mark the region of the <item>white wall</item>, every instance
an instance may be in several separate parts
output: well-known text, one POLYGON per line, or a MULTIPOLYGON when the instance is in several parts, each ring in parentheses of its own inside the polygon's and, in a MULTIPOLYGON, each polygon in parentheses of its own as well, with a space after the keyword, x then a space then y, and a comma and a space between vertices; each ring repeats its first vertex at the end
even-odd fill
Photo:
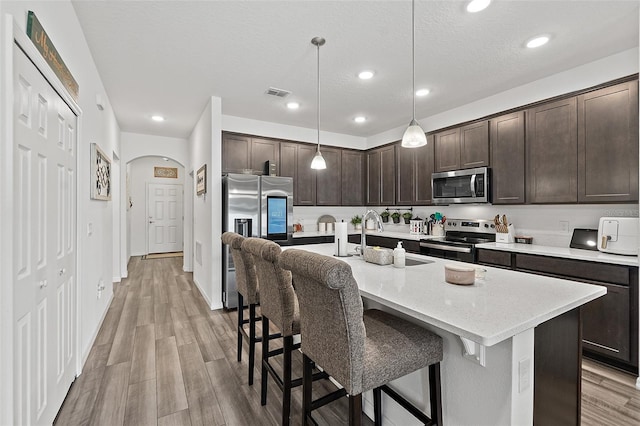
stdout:
MULTIPOLYGON (((449 126, 487 116, 496 113, 546 99, 597 85, 609 81, 637 73, 639 69, 638 48, 633 48, 595 61, 494 95, 433 116, 423 118, 418 120, 425 132, 431 132, 449 126)), ((367 148, 371 148, 401 139, 406 126, 402 126, 367 138, 367 148)))
POLYGON ((78 187, 77 212, 78 252, 78 290, 80 323, 79 342, 82 360, 86 359, 102 318, 109 304, 112 291, 113 266, 112 257, 114 251, 112 233, 113 217, 112 202, 89 200, 89 153, 90 143, 96 142, 109 156, 120 153, 119 127, 93 59, 70 1, 64 0, 54 2, 4 1, 0 2, 0 15, 11 14, 21 31, 25 32, 27 11, 34 11, 79 85, 80 92, 78 103, 83 112, 80 118, 77 155, 78 161, 77 173, 78 187), (97 110, 95 101, 98 93, 104 102, 104 111, 97 110), (102 281, 106 287, 102 298, 98 298, 98 284, 102 281), (87 224, 92 224, 93 234, 87 235, 87 224))
POLYGON ((212 310, 222 308, 221 296, 222 292, 221 281, 221 219, 220 215, 221 207, 221 134, 222 130, 221 117, 221 98, 212 97, 202 114, 189 138, 189 145, 192 168, 195 173, 203 165, 207 165, 207 193, 195 197, 195 188, 193 188, 193 251, 194 255, 193 268, 193 280, 207 301, 212 310))
POLYGON ((184 167, 175 161, 171 160, 165 161, 160 157, 142 157, 130 162, 130 178, 131 198, 130 217, 132 233, 130 237, 131 247, 130 245, 131 255, 138 256, 148 253, 147 240, 148 242, 148 235, 147 230, 148 226, 147 185, 150 183, 158 183, 184 185, 185 179, 185 171, 184 167), (178 179, 154 177, 154 167, 174 167, 178 169, 178 179))

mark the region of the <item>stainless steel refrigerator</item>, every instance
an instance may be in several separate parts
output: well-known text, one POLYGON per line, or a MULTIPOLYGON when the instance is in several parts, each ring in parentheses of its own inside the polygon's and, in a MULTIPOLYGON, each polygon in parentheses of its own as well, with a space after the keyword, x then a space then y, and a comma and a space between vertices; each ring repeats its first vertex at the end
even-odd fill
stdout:
MULTIPOLYGON (((281 242, 291 242, 293 230, 293 179, 289 177, 261 176, 242 174, 228 174, 223 176, 222 205, 222 231, 232 231, 247 237, 259 237, 281 242)), ((222 257, 222 299, 224 307, 228 309, 237 308, 238 303, 235 270, 232 257, 227 246, 223 244, 222 257)))

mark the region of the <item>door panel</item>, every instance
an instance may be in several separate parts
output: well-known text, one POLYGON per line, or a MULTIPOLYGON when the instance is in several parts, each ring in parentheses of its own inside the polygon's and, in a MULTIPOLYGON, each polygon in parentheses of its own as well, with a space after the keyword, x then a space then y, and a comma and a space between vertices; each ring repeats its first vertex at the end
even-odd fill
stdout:
POLYGON ((182 185, 166 184, 149 184, 148 189, 148 213, 149 218, 148 231, 148 253, 178 252, 183 250, 182 189, 182 185))
POLYGON ((13 282, 15 378, 15 411, 17 424, 51 424, 75 376, 76 292, 74 286, 76 282, 75 221, 76 116, 21 50, 14 46, 14 97, 13 101, 14 131, 14 196, 15 238, 13 242, 16 270, 13 282))

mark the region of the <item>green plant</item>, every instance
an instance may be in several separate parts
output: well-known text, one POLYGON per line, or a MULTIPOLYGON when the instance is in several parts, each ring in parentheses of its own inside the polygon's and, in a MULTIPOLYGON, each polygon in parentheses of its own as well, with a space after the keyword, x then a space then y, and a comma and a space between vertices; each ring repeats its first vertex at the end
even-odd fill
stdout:
POLYGON ((400 218, 401 214, 397 211, 396 211, 391 214, 392 219, 393 218, 396 219, 400 218))
POLYGON ((381 214, 380 212, 380 216, 384 218, 385 217, 389 217, 390 215, 390 213, 388 209, 384 210, 381 214))
POLYGON ((351 218, 351 224, 355 226, 355 225, 360 224, 361 224, 362 220, 362 217, 358 215, 356 215, 351 218))
POLYGON ((411 219, 413 217, 412 212, 408 211, 404 213, 403 212, 402 217, 405 219, 411 219))

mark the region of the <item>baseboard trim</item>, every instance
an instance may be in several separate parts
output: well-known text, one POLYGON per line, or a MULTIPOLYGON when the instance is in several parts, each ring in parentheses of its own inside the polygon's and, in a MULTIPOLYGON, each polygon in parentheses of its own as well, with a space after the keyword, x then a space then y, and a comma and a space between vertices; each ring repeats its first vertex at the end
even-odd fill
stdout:
POLYGON ((94 332, 87 347, 82 349, 82 366, 81 370, 77 373, 78 377, 82 372, 82 368, 83 369, 86 362, 100 330, 108 312, 114 296, 114 293, 112 292, 109 297, 109 300, 107 304, 107 308, 104 311, 94 332))

